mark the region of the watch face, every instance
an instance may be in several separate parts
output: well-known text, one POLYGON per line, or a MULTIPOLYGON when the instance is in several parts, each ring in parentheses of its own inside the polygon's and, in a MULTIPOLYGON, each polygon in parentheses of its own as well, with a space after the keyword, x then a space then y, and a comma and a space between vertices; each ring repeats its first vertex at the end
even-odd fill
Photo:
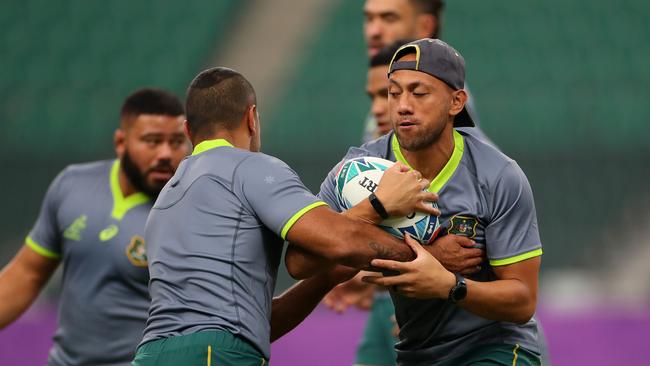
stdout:
POLYGON ((460 285, 454 289, 452 296, 453 301, 456 302, 461 301, 466 298, 467 292, 467 288, 466 286, 463 282, 462 284, 458 284, 460 285))

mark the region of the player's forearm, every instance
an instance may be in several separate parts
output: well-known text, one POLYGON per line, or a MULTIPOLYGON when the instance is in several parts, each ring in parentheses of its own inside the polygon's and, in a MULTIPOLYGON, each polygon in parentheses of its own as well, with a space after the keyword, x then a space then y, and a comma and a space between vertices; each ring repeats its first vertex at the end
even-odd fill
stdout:
POLYGON ((43 285, 33 279, 23 277, 19 268, 12 262, 0 273, 0 329, 6 327, 18 318, 32 303, 36 298, 43 285))
POLYGON ((377 213, 370 203, 370 201, 364 198, 360 203, 346 211, 345 210, 342 214, 352 219, 375 225, 379 224, 382 220, 381 216, 377 213))
POLYGON ((276 340, 293 329, 303 321, 313 310, 327 293, 339 283, 324 274, 321 274, 299 282, 279 296, 274 298, 272 304, 271 327, 271 342, 276 340))
POLYGON ((18 318, 31 304, 35 300, 39 293, 58 265, 58 261, 49 259, 41 256, 26 246, 24 246, 12 260, 0 273, 0 329, 5 327, 18 318))
POLYGON ((290 275, 295 279, 305 279, 332 269, 335 263, 321 256, 314 254, 294 245, 289 244, 285 256, 285 264, 290 275))
MULTIPOLYGON (((290 244, 285 255, 285 261, 288 272, 295 279, 305 279, 332 269, 337 263, 324 257, 307 251, 299 247, 290 244)), ((370 224, 378 224, 382 220, 366 199, 359 204, 341 214, 351 219, 370 224)))
POLYGON ((414 258, 414 253, 405 243, 373 225, 354 220, 333 212, 327 208, 315 208, 306 214, 294 224, 288 233, 287 238, 292 244, 300 247, 305 250, 337 263, 350 267, 362 269, 369 269, 371 260, 376 258, 389 259, 400 261, 407 261, 414 258))
POLYGON ((479 282, 470 280, 466 280, 467 284, 467 298, 459 305, 464 309, 488 319, 522 324, 527 322, 534 314, 536 306, 536 297, 534 291, 531 291, 522 281, 515 279, 506 279, 489 282, 479 282))
POLYGON ((371 259, 389 259, 399 261, 411 261, 415 256, 411 249, 402 241, 373 225, 359 222, 357 222, 346 231, 338 233, 333 233, 332 239, 339 243, 339 257, 335 259, 336 262, 351 267, 365 270, 376 271, 370 264, 371 259))

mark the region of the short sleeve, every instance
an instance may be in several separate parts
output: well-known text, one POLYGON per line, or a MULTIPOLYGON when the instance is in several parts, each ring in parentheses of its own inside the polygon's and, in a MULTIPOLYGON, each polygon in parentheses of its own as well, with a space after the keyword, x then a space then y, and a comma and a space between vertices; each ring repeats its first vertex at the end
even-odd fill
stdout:
POLYGON ((490 208, 491 218, 485 230, 487 249, 487 256, 492 266, 508 265, 541 255, 542 251, 532 190, 524 173, 514 161, 503 168, 494 187, 492 194, 488 199, 488 204, 490 208))
POLYGON ((61 186, 64 179, 65 171, 59 174, 50 185, 43 201, 41 207, 37 220, 25 241, 27 246, 39 254, 46 257, 54 259, 59 259, 62 253, 61 242, 61 231, 58 224, 57 215, 58 208, 61 201, 61 186))
POLYGON ((307 189, 297 175, 287 164, 276 158, 264 154, 258 153, 244 160, 237 169, 235 179, 241 187, 245 199, 256 216, 271 230, 284 239, 291 226, 304 214, 315 207, 326 205, 326 203, 319 199, 307 189))
POLYGON ((343 162, 342 161, 334 167, 328 174, 325 179, 322 183, 320 187, 320 192, 318 193, 318 197, 325 202, 334 210, 338 212, 344 211, 339 202, 336 195, 336 176, 343 162))

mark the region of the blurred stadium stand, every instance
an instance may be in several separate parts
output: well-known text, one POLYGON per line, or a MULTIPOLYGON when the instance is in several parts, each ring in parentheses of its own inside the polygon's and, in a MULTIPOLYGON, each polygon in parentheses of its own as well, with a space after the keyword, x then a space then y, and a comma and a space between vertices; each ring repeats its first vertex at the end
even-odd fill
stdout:
POLYGON ((120 104, 128 93, 143 86, 155 86, 169 89, 181 96, 193 76, 206 65, 215 48, 226 37, 229 28, 247 2, 239 0, 141 1, 122 0, 103 2, 76 0, 56 1, 31 0, 27 1, 7 1, 0 4, 0 129, 1 162, 7 175, 3 174, 2 185, 6 208, 0 214, 4 229, 0 241, 0 253, 7 259, 18 249, 36 217, 41 200, 50 181, 67 164, 99 158, 113 157, 112 134, 118 125, 120 104))

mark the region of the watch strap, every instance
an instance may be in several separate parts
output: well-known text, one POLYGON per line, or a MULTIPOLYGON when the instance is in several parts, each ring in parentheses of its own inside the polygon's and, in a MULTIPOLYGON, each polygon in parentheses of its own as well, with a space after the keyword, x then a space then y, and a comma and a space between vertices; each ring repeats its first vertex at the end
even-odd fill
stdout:
POLYGON ((384 220, 389 218, 390 217, 387 212, 385 208, 378 198, 376 196, 373 192, 368 197, 370 203, 379 216, 384 220))
POLYGON ((461 274, 453 272, 456 279, 456 284, 450 289, 448 297, 448 301, 455 303, 462 301, 466 297, 467 291, 465 279, 461 274), (462 298, 457 298, 456 293, 460 291, 464 291, 462 298))

